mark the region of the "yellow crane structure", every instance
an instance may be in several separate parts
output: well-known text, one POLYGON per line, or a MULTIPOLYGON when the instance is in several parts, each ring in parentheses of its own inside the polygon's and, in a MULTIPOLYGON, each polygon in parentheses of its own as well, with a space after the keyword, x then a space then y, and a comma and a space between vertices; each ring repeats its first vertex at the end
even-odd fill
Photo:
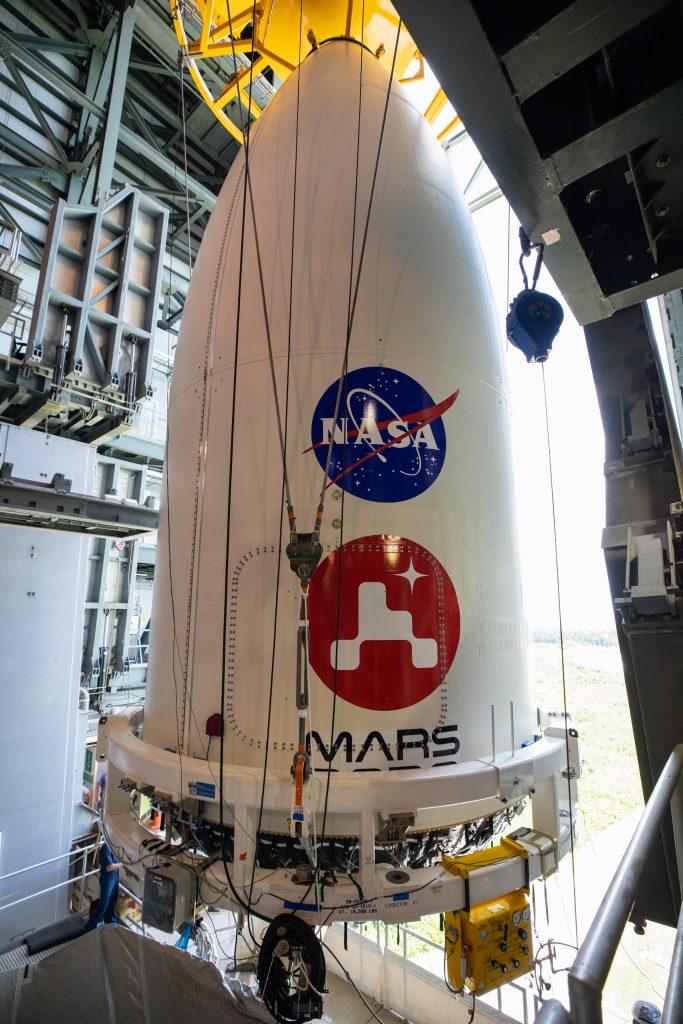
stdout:
MULTIPOLYGON (((189 71, 203 99, 223 126, 240 144, 244 142, 242 123, 248 109, 252 119, 257 119, 264 109, 249 93, 249 82, 265 74, 282 84, 309 51, 327 39, 342 36, 360 41, 382 62, 391 66, 400 20, 390 0, 259 0, 255 3, 239 0, 171 0, 171 13, 178 41, 189 71), (207 62, 225 57, 231 59, 233 70, 229 77, 217 87, 219 76, 206 74, 207 62), (227 106, 237 99, 243 108, 242 118, 232 119, 227 106)), ((424 62, 405 26, 401 25, 394 72, 404 84, 424 80, 424 62)), ((447 106, 447 96, 439 87, 422 112, 432 126, 447 106)), ((446 137, 458 125, 459 119, 456 114, 437 132, 440 139, 446 137)))

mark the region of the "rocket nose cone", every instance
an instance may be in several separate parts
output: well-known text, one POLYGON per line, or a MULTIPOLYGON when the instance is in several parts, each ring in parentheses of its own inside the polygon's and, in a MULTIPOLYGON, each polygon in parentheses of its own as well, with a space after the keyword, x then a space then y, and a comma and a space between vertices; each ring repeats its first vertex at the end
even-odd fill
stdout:
POLYGON ((312 715, 304 723, 315 757, 342 770, 427 767, 490 754, 491 704, 514 702, 517 734, 526 739, 533 724, 526 695, 522 613, 512 516, 499 516, 512 503, 501 361, 488 288, 469 216, 434 134, 384 65, 355 42, 335 39, 313 51, 277 94, 251 132, 248 189, 242 151, 224 185, 203 242, 187 301, 172 386, 167 467, 168 500, 162 509, 145 730, 146 741, 206 758, 205 721, 222 714, 224 762, 254 769, 262 766, 268 741, 268 766, 288 773, 299 742, 299 718, 293 680, 303 652, 298 635, 301 586, 286 559, 281 438, 298 529, 311 530, 322 492, 321 561, 310 585, 308 661, 312 715))

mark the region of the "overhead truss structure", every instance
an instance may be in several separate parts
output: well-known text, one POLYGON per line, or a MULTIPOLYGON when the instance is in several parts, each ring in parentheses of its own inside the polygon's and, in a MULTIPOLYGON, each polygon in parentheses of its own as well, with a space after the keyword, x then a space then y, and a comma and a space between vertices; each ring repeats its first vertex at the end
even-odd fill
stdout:
MULTIPOLYGON (((159 0, 125 0, 120 11, 92 0, 45 0, 34 7, 18 0, 5 0, 0 43, 0 147, 0 217, 22 228, 22 261, 39 267, 53 204, 60 198, 73 205, 89 205, 123 186, 133 185, 170 207, 169 245, 182 286, 182 266, 197 249, 217 193, 237 149, 237 142, 215 121, 189 77, 184 84, 184 111, 180 106, 178 46, 167 5, 159 0)), ((178 292, 178 281, 169 279, 172 291, 178 292)))
MULTIPOLYGON (((242 127, 259 115, 296 64, 329 35, 346 34, 363 41, 371 58, 391 63, 398 16, 389 0, 305 0, 299 22, 288 6, 267 2, 226 5, 225 0, 187 0, 172 6, 165 0, 124 0, 116 6, 94 0, 4 0, 0 42, 0 226, 20 238, 15 303, 0 326, 0 419, 106 446, 106 453, 158 465, 163 457, 163 414, 174 350, 194 259, 220 188, 243 139, 242 127), (139 195, 138 205, 165 209, 168 223, 164 250, 147 254, 155 263, 150 281, 139 281, 127 269, 129 226, 116 238, 70 240, 59 235, 64 224, 91 219, 95 237, 104 206, 124 194, 139 195), (132 323, 125 294, 133 291, 138 305, 152 285, 161 291, 159 304, 132 323), (152 389, 151 367, 159 397, 145 406, 148 430, 143 439, 129 436, 152 389), (71 263, 75 285, 68 289, 53 280, 53 271, 71 263), (162 329, 154 348, 154 327, 162 329)), ((426 102, 425 116, 442 142, 458 143, 468 136, 440 88, 426 102)), ((425 64, 406 28, 400 30, 396 69, 406 88, 418 88, 425 75, 425 64)), ((473 211, 501 195, 499 188, 481 188, 481 161, 465 191, 473 211)))
MULTIPOLYGON (((298 61, 298 37, 290 22, 283 33, 272 16, 273 3, 257 4, 256 30, 251 23, 253 4, 232 4, 235 60, 221 2, 169 6, 168 0, 123 0, 120 10, 93 0, 41 0, 41 4, 5 0, 0 44, 0 196, 0 218, 22 228, 22 261, 39 267, 53 205, 59 197, 73 205, 91 205, 122 186, 132 185, 170 207, 168 249, 175 266, 167 267, 165 277, 172 308, 164 314, 178 319, 187 285, 187 265, 193 261, 217 195, 242 139, 241 125, 249 106, 255 119, 298 61), (251 98, 245 91, 253 60, 251 98)), ((360 38, 360 3, 346 0, 310 4, 319 13, 305 13, 302 58, 314 44, 306 37, 309 23, 323 36, 329 19, 339 14, 342 32, 346 21, 360 38)), ((446 96, 440 89, 429 101, 424 114, 431 123, 439 121, 439 138, 448 139, 461 129, 458 117, 443 118, 446 96)), ((407 32, 403 32, 400 50, 407 83, 423 78, 424 64, 407 32)), ((389 52, 396 15, 388 0, 374 1, 386 29, 377 39, 389 52)), ((379 57, 390 62, 390 52, 379 57)))
POLYGON ((532 0, 519 6, 496 0, 430 0, 395 0, 398 9, 533 243, 546 240, 546 263, 579 323, 589 324, 642 301, 683 286, 683 179, 680 172, 683 114, 683 17, 680 4, 671 0, 532 0))
MULTIPOLYGON (((250 121, 258 119, 274 93, 274 85, 284 81, 313 50, 330 38, 345 36, 359 41, 390 68, 396 51, 395 70, 401 82, 407 85, 424 79, 424 61, 406 27, 400 21, 391 0, 309 0, 297 5, 265 0, 256 4, 247 0, 231 4, 225 0, 171 0, 170 7, 176 34, 193 81, 209 108, 229 134, 242 144, 250 121), (226 68, 227 77, 224 83, 214 75, 216 62, 226 68)), ((433 125, 447 106, 447 96, 439 86, 426 101, 424 116, 433 125)), ((449 137, 460 122, 456 114, 439 126, 438 139, 449 137)))
POLYGON ((60 198, 53 207, 27 341, 13 338, 10 351, 0 366, 0 412, 5 420, 24 427, 41 429, 87 442, 99 442, 130 429, 141 400, 152 396, 153 348, 158 315, 162 260, 167 228, 167 209, 129 186, 91 206, 70 206, 60 198))

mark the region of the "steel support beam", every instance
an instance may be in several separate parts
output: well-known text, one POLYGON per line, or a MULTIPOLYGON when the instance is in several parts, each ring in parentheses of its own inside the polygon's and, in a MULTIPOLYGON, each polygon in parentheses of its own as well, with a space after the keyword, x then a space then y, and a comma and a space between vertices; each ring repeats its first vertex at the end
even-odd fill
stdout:
MULTIPOLYGON (((668 428, 661 401, 661 385, 657 375, 648 325, 641 306, 634 306, 586 328, 586 339, 605 435, 606 526, 602 538, 609 585, 613 599, 623 599, 626 583, 628 528, 639 535, 665 531, 671 505, 680 498, 668 437, 668 428), (646 395, 653 424, 661 440, 649 448, 630 453, 624 442, 624 409, 633 395, 646 395)), ((683 739, 683 707, 680 700, 680 666, 683 655, 683 620, 669 615, 641 616, 627 623, 617 611, 616 625, 644 797, 648 798, 673 746, 683 739)), ((671 820, 665 826, 648 859, 633 914, 674 926, 680 902, 671 820)))
POLYGON ((40 53, 45 52, 54 52, 74 56, 89 56, 91 47, 85 42, 52 39, 46 36, 40 36, 13 32, 7 34, 11 40, 29 50, 34 50, 40 53))
POLYGON ((11 130, 5 125, 0 125, 0 141, 16 151, 33 165, 38 166, 43 170, 60 174, 59 164, 56 160, 33 143, 11 130))
POLYGON ((17 90, 23 97, 33 114, 37 124, 56 153, 61 166, 68 164, 68 158, 61 141, 57 137, 43 112, 33 96, 30 89, 24 80, 21 72, 14 60, 8 47, 2 45, 0 53, 11 75, 17 90))
MULTIPOLYGON (((125 146, 163 172, 172 180, 179 179, 179 166, 122 124, 120 130, 120 139, 125 146)), ((188 175, 187 184, 190 196, 200 202, 211 211, 215 205, 218 197, 192 177, 188 175)), ((185 180, 183 175, 183 189, 185 184, 185 180)))
MULTIPOLYGON (((683 122, 683 82, 676 82, 656 96, 652 96, 554 153, 551 160, 565 186, 587 175, 594 170, 617 159, 625 153, 635 150, 642 144, 644 137, 655 139, 665 136, 683 122)), ((661 286, 657 293, 663 292, 661 286)))
POLYGON ((678 744, 670 754, 658 778, 638 825, 577 955, 568 977, 571 1019, 574 1024, 602 1024, 602 995, 605 983, 634 901, 637 897, 640 881, 653 849, 658 842, 661 824, 669 815, 669 809, 681 803, 681 772, 683 768, 683 744, 678 744))
MULTIPOLYGON (((114 15, 107 25, 97 46, 91 48, 86 87, 86 94, 99 106, 104 108, 111 83, 116 45, 115 31, 119 20, 114 15)), ((97 171, 97 163, 92 163, 87 167, 85 177, 74 174, 70 181, 67 199, 70 204, 92 205, 94 201, 95 178, 97 171)), ((93 112, 83 108, 80 116, 76 147, 79 153, 83 153, 86 147, 97 147, 96 152, 100 150, 101 140, 97 135, 101 121, 93 112)))
POLYGON ((105 110, 99 105, 95 103, 65 75, 54 66, 36 56, 34 52, 29 50, 13 41, 6 33, 0 31, 0 43, 4 42, 8 47, 8 51, 23 64, 37 72, 52 88, 56 96, 65 97, 81 107, 90 111, 102 121, 105 116, 105 110))
POLYGON ((115 51, 113 72, 109 92, 105 125, 101 142, 94 197, 96 201, 111 190, 115 158, 126 86, 126 82, 135 22, 136 0, 126 0, 120 19, 115 51))
MULTIPOLYGON (((42 261, 43 251, 35 241, 24 232, 22 234, 22 242, 31 254, 33 258, 39 265, 42 261)), ((20 228, 19 224, 8 208, 2 203, 0 203, 0 214, 15 227, 20 228)))
POLYGON ((456 4, 443 0, 394 0, 397 9, 530 238, 536 243, 551 231, 555 241, 545 247, 545 263, 578 321, 587 325, 663 291, 683 286, 679 177, 671 154, 679 152, 683 110, 678 35, 661 39, 661 72, 657 71, 657 33, 665 24, 680 32, 680 15, 660 0, 604 0, 599 4, 578 0, 555 9, 538 3, 517 16, 497 17, 489 5, 463 0, 456 4), (615 58, 622 43, 628 58, 623 68, 615 58), (631 91, 624 84, 629 75, 643 85, 631 91), (617 66, 619 73, 614 83, 608 78, 617 66), (641 53, 637 48, 642 26, 641 53))
POLYGON ((550 161, 541 161, 509 83, 501 70, 500 60, 491 47, 472 4, 468 2, 452 5, 444 3, 424 4, 417 0, 397 0, 396 7, 453 105, 461 117, 486 164, 491 170, 520 221, 531 238, 536 241, 544 231, 554 228, 560 232, 561 245, 546 248, 545 263, 558 280, 553 265, 560 247, 563 265, 562 286, 571 308, 581 323, 610 315, 614 310, 609 298, 604 296, 559 197, 563 186, 550 161))
POLYGON ((665 5, 668 0, 604 0, 598 5, 592 0, 575 0, 504 55, 503 60, 518 99, 521 103, 604 47, 665 5))
POLYGON ((661 1020, 661 1024, 676 1024, 683 1002, 683 904, 678 921, 676 936, 661 1020))
POLYGON ((12 478, 10 463, 4 463, 0 472, 0 522, 9 525, 26 526, 88 534, 93 536, 132 539, 155 530, 158 524, 158 511, 148 507, 70 492, 70 482, 56 476, 53 480, 53 486, 12 478))

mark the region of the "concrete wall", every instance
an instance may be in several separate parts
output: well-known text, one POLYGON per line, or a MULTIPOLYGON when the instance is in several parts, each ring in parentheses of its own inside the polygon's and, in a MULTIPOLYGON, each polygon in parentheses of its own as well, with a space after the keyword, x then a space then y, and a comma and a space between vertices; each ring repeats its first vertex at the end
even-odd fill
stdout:
MULTIPOLYGON (((70 850, 74 786, 82 770, 81 754, 76 757, 79 686, 88 538, 63 532, 0 525, 0 823, 0 877, 70 850)), ((88 492, 92 485, 95 451, 84 444, 1 424, 0 429, 0 462, 12 462, 14 476, 49 484, 55 471, 71 478, 73 491, 88 492)), ((65 914, 67 907, 67 886, 8 909, 2 907, 34 891, 55 885, 66 877, 67 859, 0 881, 0 945, 65 914)))

